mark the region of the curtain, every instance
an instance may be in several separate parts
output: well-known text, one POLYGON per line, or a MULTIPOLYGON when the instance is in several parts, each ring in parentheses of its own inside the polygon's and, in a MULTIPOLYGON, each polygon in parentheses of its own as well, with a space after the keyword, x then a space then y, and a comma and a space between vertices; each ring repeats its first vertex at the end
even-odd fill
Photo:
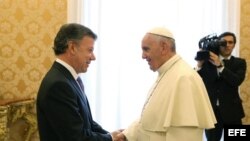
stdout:
MULTIPOLYGON (((81 23, 91 28, 98 36, 95 46, 94 52, 96 56, 96 61, 92 62, 87 73, 82 74, 86 89, 86 92, 89 99, 94 119, 102 125, 106 129, 111 131, 120 128, 125 128, 134 120, 140 116, 141 110, 147 95, 148 91, 156 78, 157 73, 150 70, 146 61, 142 59, 141 40, 146 31, 152 27, 157 26, 165 26, 171 30, 175 36, 177 48, 177 53, 181 55, 193 68, 196 64, 194 58, 198 49, 198 41, 206 35, 214 33, 219 34, 225 31, 233 31, 239 39, 239 6, 240 1, 230 0, 137 0, 70 0, 68 10, 69 22, 76 22, 81 23)), ((237 47, 235 53, 237 56, 237 47)))

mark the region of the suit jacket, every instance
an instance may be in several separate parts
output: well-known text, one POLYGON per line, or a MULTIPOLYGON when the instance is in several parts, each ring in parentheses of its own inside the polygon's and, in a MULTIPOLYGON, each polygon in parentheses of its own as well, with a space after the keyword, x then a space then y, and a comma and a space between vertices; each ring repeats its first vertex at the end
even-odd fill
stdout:
POLYGON ((239 120, 245 116, 242 104, 242 101, 239 95, 239 87, 245 78, 246 68, 246 61, 243 59, 232 56, 227 62, 225 62, 223 71, 219 74, 218 75, 217 68, 209 62, 208 61, 204 63, 202 68, 198 72, 202 78, 204 82, 208 92, 209 96, 213 109, 218 108, 220 112, 222 119, 223 120, 225 124, 230 124, 230 122, 234 121, 239 120), (218 99, 219 103, 219 106, 216 105, 218 99))
POLYGON ((92 117, 88 101, 82 92, 76 81, 68 70, 62 65, 56 62, 55 62, 42 81, 38 94, 37 99, 37 112, 38 126, 40 138, 41 141, 112 141, 111 135, 92 119, 92 117))

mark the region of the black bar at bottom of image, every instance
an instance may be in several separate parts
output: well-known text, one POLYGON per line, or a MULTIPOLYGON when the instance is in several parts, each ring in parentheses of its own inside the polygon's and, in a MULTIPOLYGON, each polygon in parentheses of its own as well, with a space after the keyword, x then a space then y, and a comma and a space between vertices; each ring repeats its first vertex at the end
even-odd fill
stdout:
POLYGON ((225 125, 224 128, 224 141, 249 141, 250 133, 250 125, 225 125))

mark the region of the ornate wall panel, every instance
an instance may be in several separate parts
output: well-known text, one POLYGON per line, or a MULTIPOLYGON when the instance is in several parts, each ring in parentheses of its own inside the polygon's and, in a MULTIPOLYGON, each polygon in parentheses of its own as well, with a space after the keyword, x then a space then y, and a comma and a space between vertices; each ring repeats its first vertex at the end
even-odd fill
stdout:
POLYGON ((241 12, 240 37, 241 35, 240 42, 240 55, 241 57, 246 59, 247 63, 247 71, 246 78, 242 85, 241 86, 241 96, 243 100, 244 109, 246 114, 246 116, 244 119, 244 123, 246 124, 250 124, 250 1, 248 0, 241 0, 241 12))
POLYGON ((67 0, 0 0, 0 81, 0 100, 31 98, 35 97, 41 79, 50 66, 54 58, 52 48, 54 36, 61 24, 66 22, 67 14, 67 0))
POLYGON ((0 0, 0 141, 21 141, 38 140, 36 131, 35 135, 35 130, 37 131, 34 115, 30 116, 28 113, 30 107, 35 106, 35 99, 42 78, 50 67, 54 59, 54 54, 52 48, 54 37, 60 26, 67 22, 67 0, 0 0), (31 103, 20 103, 20 101, 25 101, 28 99, 34 99, 31 103), (9 119, 17 119, 10 122, 9 119))

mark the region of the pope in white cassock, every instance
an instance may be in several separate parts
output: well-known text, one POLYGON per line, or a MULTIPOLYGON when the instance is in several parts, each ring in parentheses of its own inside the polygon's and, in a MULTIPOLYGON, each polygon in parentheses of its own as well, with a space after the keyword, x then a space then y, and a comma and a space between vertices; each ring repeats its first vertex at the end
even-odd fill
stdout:
POLYGON ((202 80, 195 70, 184 61, 180 56, 176 54, 175 44, 175 40, 172 33, 167 28, 158 27, 147 32, 142 41, 142 58, 147 61, 152 71, 157 71, 159 76, 149 92, 148 97, 144 105, 140 118, 131 124, 128 128, 123 131, 123 133, 128 141, 202 141, 204 129, 214 128, 216 121, 208 96, 207 92, 202 80))

